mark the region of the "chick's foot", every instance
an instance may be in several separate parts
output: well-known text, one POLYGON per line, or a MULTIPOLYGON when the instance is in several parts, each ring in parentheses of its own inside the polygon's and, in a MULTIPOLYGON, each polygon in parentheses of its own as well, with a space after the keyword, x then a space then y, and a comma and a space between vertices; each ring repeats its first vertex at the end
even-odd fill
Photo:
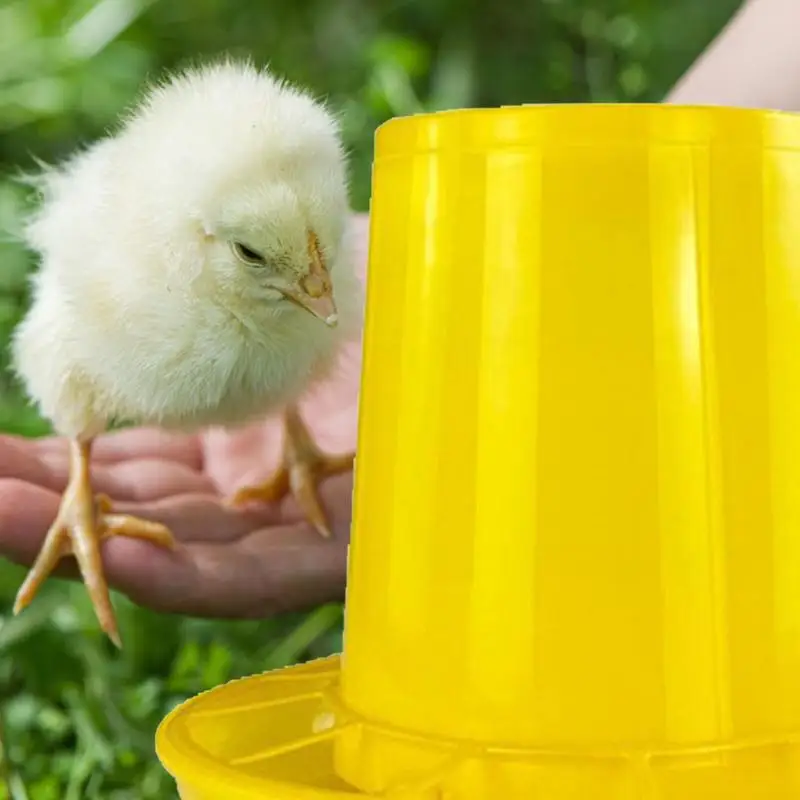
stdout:
POLYGON ((293 495, 306 518, 323 537, 327 538, 332 535, 318 496, 318 484, 323 478, 350 470, 353 466, 355 453, 332 455, 322 452, 315 444, 308 429, 296 408, 290 407, 284 414, 284 446, 281 466, 264 484, 240 488, 230 500, 231 505, 239 507, 254 502, 270 503, 279 501, 289 493, 293 495))
POLYGON ((100 541, 111 536, 120 535, 147 540, 159 546, 171 548, 176 544, 171 533, 164 525, 113 512, 111 500, 103 495, 93 496, 89 473, 90 443, 74 441, 70 445, 70 479, 55 520, 49 530, 39 553, 16 597, 13 613, 17 614, 30 604, 40 587, 63 557, 74 555, 100 624, 111 640, 120 648, 121 642, 100 554, 100 541))

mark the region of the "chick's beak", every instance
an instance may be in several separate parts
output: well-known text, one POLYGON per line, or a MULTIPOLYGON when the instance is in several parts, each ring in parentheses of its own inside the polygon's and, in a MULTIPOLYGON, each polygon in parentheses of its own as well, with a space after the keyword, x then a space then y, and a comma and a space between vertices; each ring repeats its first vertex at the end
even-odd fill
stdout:
POLYGON ((312 314, 322 320, 330 327, 336 326, 338 319, 337 309, 333 296, 332 282, 319 249, 319 244, 316 236, 313 232, 309 232, 308 237, 309 273, 298 281, 287 293, 292 300, 312 314))

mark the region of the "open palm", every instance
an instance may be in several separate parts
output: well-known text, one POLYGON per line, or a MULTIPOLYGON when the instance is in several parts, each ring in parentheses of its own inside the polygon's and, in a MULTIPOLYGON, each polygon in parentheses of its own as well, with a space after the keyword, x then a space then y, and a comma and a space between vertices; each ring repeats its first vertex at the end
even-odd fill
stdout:
MULTIPOLYGON (((223 502, 235 487, 267 473, 276 460, 281 434, 275 423, 270 422, 231 432, 212 430, 196 436, 170 434, 150 429, 135 429, 112 434, 98 440, 93 456, 93 480, 96 491, 111 495, 117 509, 163 522, 171 528, 182 546, 171 552, 127 537, 114 537, 102 545, 109 583, 141 604, 160 610, 206 616, 254 617, 340 598, 343 592, 351 508, 352 473, 331 478, 321 486, 321 495, 334 535, 326 541, 305 522, 291 497, 276 505, 235 511, 223 502)), ((67 484, 67 448, 59 439, 30 440, 0 436, 0 553, 19 563, 31 564, 58 509, 60 494, 67 484)), ((76 575, 66 563, 60 574, 76 575)), ((343 440, 352 439, 345 421, 343 440)))

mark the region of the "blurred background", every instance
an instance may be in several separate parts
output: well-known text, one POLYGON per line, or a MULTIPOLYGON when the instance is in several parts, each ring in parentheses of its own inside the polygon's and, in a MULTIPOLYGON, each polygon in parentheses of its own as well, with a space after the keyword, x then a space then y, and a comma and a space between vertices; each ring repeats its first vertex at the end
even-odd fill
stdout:
MULTIPOLYGON (((343 114, 345 136, 352 153, 353 207, 367 210, 373 131, 390 116, 455 107, 570 101, 658 101, 732 15, 740 0, 321 0, 15 0, 0 0, 0 431, 37 435, 47 428, 26 405, 6 373, 8 337, 26 304, 26 275, 33 264, 16 241, 21 213, 29 199, 14 175, 35 166, 35 158, 54 160, 100 135, 137 96, 143 83, 163 70, 222 53, 247 55, 324 96, 343 114)), ((0 561, 0 800, 151 800, 175 797, 173 786, 153 755, 153 733, 158 722, 177 701, 235 677, 335 652, 341 648, 342 608, 329 605, 308 614, 255 623, 206 622, 155 615, 116 598, 127 648, 120 658, 100 635, 81 586, 50 585, 24 615, 12 619, 9 609, 23 572, 0 561)))

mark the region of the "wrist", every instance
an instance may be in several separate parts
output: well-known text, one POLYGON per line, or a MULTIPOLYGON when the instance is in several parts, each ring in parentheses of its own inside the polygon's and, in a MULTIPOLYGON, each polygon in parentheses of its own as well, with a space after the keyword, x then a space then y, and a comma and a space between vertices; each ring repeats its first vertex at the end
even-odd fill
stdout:
POLYGON ((796 0, 746 0, 734 17, 665 98, 668 103, 724 105, 771 108, 785 110, 800 110, 800 52, 796 45, 796 34, 800 21, 800 3, 796 0))

